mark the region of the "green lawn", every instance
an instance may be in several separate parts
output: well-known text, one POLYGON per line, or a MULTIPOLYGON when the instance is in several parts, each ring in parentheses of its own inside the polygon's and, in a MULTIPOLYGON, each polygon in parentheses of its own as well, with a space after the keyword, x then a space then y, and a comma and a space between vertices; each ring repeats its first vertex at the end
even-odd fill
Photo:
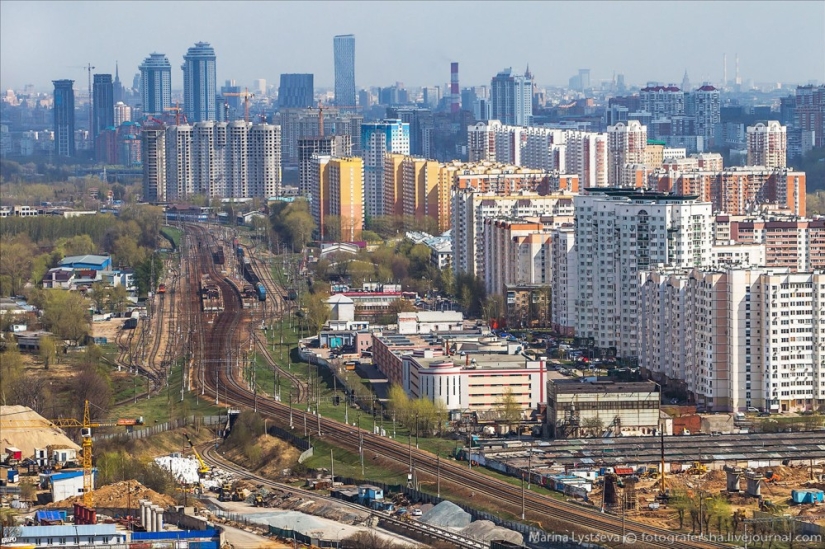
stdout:
POLYGON ((180 249, 180 243, 183 233, 184 232, 180 229, 168 226, 165 226, 160 229, 160 234, 165 238, 172 243, 174 249, 180 249))

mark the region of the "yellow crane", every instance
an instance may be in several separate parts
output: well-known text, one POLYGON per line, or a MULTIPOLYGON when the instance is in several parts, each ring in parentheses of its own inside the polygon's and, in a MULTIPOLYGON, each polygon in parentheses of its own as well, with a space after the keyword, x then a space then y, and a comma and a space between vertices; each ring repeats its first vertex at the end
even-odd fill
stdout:
POLYGON ((209 466, 205 463, 195 446, 191 440, 188 434, 186 434, 186 439, 192 449, 195 456, 199 464, 198 473, 201 478, 209 474, 210 470, 209 466))
POLYGON ((244 97, 244 118, 245 122, 249 122, 249 99, 255 97, 255 95, 249 92, 247 87, 244 92, 231 92, 221 93, 225 97, 244 97))
POLYGON ((93 451, 92 428, 143 425, 143 418, 92 421, 90 415, 90 402, 85 399, 83 421, 72 418, 65 418, 38 420, 4 420, 7 428, 40 428, 47 427, 70 428, 81 428, 82 467, 84 475, 83 504, 90 509, 94 507, 93 488, 93 466, 92 459, 93 451))
POLYGON ((181 108, 177 102, 174 107, 168 107, 164 108, 164 111, 173 111, 175 114, 175 125, 180 125, 180 120, 182 116, 184 123, 188 122, 182 108, 181 108))

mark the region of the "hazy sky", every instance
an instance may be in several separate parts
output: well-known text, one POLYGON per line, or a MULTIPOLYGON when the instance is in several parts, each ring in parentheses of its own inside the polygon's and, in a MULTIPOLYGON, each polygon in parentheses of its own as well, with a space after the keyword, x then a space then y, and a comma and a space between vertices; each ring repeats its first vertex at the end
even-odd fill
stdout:
POLYGON ((678 2, 674 1, 495 2, 491 1, 427 2, 397 1, 209 2, 205 1, 163 2, 159 1, 61 2, 0 0, 0 87, 4 89, 33 84, 41 91, 51 90, 52 79, 70 78, 78 81, 76 88, 85 89, 86 76, 80 67, 89 62, 100 72, 114 72, 116 59, 119 63, 121 80, 129 86, 140 62, 152 52, 166 53, 172 65, 172 88, 182 88, 181 64, 186 49, 197 41, 209 41, 216 50, 218 83, 231 78, 246 86, 259 77, 276 86, 281 72, 314 72, 316 87, 333 85, 333 35, 351 33, 356 35, 356 84, 362 87, 404 82, 408 87, 445 84, 449 79, 449 61, 459 61, 461 86, 487 84, 495 73, 509 65, 522 72, 528 62, 539 85, 565 84, 578 68, 591 68, 591 83, 612 78, 613 73, 624 73, 627 84, 642 84, 648 81, 680 82, 686 68, 693 83, 722 80, 723 53, 728 53, 728 76, 733 80, 735 54, 739 54, 741 78, 757 82, 825 80, 825 1, 678 2))

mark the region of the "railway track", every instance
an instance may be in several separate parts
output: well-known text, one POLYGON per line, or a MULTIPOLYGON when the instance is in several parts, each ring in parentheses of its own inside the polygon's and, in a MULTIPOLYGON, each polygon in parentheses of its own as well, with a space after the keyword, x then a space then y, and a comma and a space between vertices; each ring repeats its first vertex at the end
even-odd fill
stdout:
MULTIPOLYGON (((673 541, 675 532, 635 522, 623 518, 530 492, 522 493, 521 489, 510 484, 478 473, 446 460, 439 460, 431 454, 369 432, 293 408, 277 402, 250 394, 233 372, 231 357, 239 351, 235 348, 235 331, 244 314, 239 298, 222 277, 216 277, 224 297, 225 309, 216 319, 204 351, 212 371, 203 377, 206 391, 215 394, 217 401, 223 388, 226 405, 252 409, 279 420, 285 424, 291 421, 306 421, 317 434, 339 447, 347 448, 388 459, 405 466, 411 465, 419 479, 424 475, 434 480, 437 474, 443 483, 485 495, 513 514, 519 514, 523 502, 525 513, 538 520, 567 525, 571 531, 593 535, 603 534, 633 540, 632 546, 670 548, 677 547, 710 549, 726 545, 703 540, 673 541), (224 368, 222 360, 224 356, 230 357, 224 368)), ((201 269, 214 272, 211 259, 200 253, 198 257, 201 269)), ((196 228, 202 236, 206 234, 204 229, 196 228)))

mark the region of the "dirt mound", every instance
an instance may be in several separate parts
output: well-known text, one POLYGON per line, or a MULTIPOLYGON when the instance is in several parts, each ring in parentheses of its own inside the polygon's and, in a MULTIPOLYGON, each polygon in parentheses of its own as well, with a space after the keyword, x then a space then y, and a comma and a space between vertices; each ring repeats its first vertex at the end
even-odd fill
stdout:
POLYGON ((722 470, 710 470, 704 477, 704 481, 715 481, 713 482, 726 481, 726 472, 722 470))
MULTIPOLYGON (((136 481, 123 481, 101 487, 93 492, 95 507, 122 508, 138 508, 140 500, 149 500, 154 504, 165 508, 175 505, 175 500, 168 496, 155 492, 136 481)), ((63 508, 70 507, 76 502, 82 502, 82 497, 75 497, 48 504, 46 508, 63 508)))

